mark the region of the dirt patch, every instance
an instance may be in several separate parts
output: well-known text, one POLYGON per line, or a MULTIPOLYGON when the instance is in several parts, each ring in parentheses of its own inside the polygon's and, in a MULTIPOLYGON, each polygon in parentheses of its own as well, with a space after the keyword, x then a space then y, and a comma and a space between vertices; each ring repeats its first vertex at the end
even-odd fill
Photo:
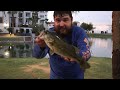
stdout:
POLYGON ((48 67, 40 65, 41 64, 37 64, 33 65, 28 65, 25 67, 21 67, 24 68, 25 73, 26 72, 30 72, 34 70, 32 69, 38 69, 42 70, 46 73, 50 73, 50 69, 48 65, 48 67))
POLYGON ((44 63, 40 63, 42 64, 29 65, 25 66, 27 67, 22 67, 23 71, 29 73, 31 73, 34 78, 35 78, 39 77, 32 71, 35 69, 42 70, 44 73, 49 74, 50 73, 50 69, 49 66, 41 66, 45 64, 44 63))
POLYGON ((98 64, 100 63, 93 62, 89 62, 92 64, 98 64))

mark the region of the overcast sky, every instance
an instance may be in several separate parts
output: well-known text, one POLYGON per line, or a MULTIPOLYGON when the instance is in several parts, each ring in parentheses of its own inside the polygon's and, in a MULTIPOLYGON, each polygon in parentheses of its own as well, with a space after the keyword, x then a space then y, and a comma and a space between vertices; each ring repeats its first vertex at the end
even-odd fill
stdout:
MULTIPOLYGON (((73 21, 77 21, 81 23, 83 22, 88 23, 92 22, 91 23, 97 28, 95 29, 104 30, 111 28, 108 26, 111 25, 112 25, 112 11, 81 11, 78 13, 74 13, 73 16, 73 21)), ((53 11, 49 11, 48 13, 48 17, 49 21, 54 21, 53 18, 53 11)))

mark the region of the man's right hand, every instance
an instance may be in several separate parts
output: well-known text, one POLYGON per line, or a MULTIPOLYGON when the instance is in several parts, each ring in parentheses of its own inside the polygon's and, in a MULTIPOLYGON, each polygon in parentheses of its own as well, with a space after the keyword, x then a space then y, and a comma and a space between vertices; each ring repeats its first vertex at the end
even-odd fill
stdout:
POLYGON ((45 46, 46 48, 46 44, 44 40, 40 38, 42 35, 42 34, 41 32, 39 36, 37 36, 36 40, 35 38, 35 43, 39 45, 39 46, 44 48, 45 46))

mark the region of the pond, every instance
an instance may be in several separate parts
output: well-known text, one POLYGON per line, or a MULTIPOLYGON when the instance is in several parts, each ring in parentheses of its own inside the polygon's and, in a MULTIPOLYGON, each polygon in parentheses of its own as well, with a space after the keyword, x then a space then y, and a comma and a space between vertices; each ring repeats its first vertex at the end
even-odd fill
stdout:
MULTIPOLYGON (((0 58, 15 58, 15 57, 19 58, 32 57, 32 50, 34 46, 34 44, 29 42, 30 43, 18 43, 20 42, 16 43, 7 43, 3 42, 5 43, 0 42, 0 58)), ((91 45, 90 49, 92 56, 99 57, 107 57, 111 58, 112 56, 112 40, 110 39, 92 38, 90 38, 91 44, 91 45)), ((45 57, 48 58, 48 55, 45 57)))
POLYGON ((33 48, 32 43, 0 43, 0 57, 8 58, 12 58, 10 57, 15 58, 13 57, 21 58, 28 57, 32 57, 32 46, 33 48))
POLYGON ((92 44, 90 48, 92 56, 99 57, 105 57, 112 58, 112 49, 113 43, 111 38, 106 39, 96 38, 91 38, 90 40, 92 44))

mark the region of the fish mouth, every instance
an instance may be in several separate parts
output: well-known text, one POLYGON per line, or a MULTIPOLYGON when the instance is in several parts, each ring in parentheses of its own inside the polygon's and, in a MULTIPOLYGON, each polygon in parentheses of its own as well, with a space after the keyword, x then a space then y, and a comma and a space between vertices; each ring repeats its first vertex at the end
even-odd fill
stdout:
POLYGON ((45 30, 44 33, 46 34, 50 31, 47 30, 45 30))

